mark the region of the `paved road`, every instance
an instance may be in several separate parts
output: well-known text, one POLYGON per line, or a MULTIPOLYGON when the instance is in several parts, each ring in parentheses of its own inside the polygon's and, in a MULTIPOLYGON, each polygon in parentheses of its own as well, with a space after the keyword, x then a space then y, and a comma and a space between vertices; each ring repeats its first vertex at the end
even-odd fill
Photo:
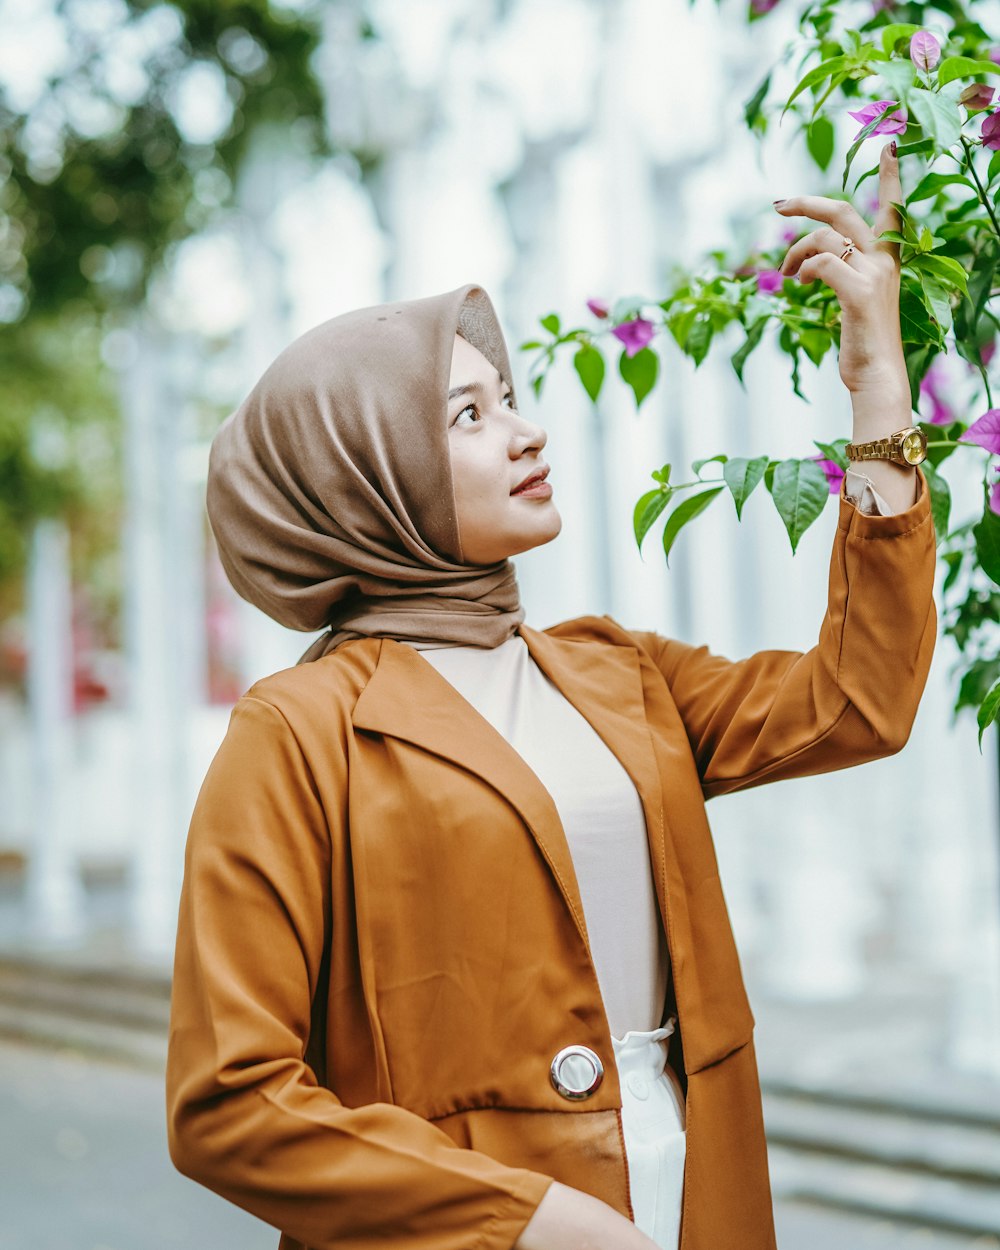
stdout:
MULTIPOLYGON (((175 1172, 165 1142, 162 1076, 68 1051, 48 1051, 0 1040, 0 1175, 2 1188, 0 1250, 183 1250, 209 1245, 221 1250, 277 1250, 278 1232, 175 1172)), ((860 1220, 790 1203, 778 1207, 779 1250, 1000 1250, 998 1241, 953 1238, 866 1219, 860 1220)))

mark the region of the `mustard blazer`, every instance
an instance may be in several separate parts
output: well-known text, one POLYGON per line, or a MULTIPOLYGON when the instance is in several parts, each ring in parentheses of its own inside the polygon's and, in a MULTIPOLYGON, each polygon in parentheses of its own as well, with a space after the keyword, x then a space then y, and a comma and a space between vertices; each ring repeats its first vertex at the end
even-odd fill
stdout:
MULTIPOLYGON (((619 1082, 569 848, 550 795, 515 751, 415 649, 392 640, 365 639, 256 682, 239 701, 198 796, 189 831, 175 955, 166 1082, 169 1150, 177 1169, 283 1231, 278 1250, 510 1250, 553 1178, 591 1193, 633 1219, 622 1130, 619 1082), (556 1090, 549 1068, 559 1050, 580 1043, 604 1062, 603 1080, 589 1097, 571 1100, 556 1090)), ((654 880, 673 971, 665 1009, 677 1010, 679 1046, 670 1048, 687 1100, 682 1250, 775 1250, 753 1028, 705 811, 706 799, 765 783, 842 769, 899 752, 908 739, 936 644, 935 539, 926 480, 918 468, 921 496, 908 510, 888 517, 863 515, 842 491, 829 575, 829 600, 816 645, 806 652, 766 650, 736 661, 655 633, 629 631, 607 616, 574 619, 542 632, 520 627, 532 657, 617 755, 642 797, 654 880)))

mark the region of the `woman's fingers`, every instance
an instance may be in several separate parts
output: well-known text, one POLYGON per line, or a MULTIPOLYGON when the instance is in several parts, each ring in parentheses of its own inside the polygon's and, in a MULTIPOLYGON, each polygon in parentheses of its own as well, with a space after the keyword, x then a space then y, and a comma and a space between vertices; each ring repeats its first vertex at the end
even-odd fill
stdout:
MULTIPOLYGON (((785 276, 794 277, 806 259, 824 252, 834 254, 838 259, 845 248, 842 238, 847 237, 828 227, 824 227, 805 236, 790 247, 778 271, 785 276)), ((863 255, 859 248, 854 257, 863 255)))
MULTIPOLYGON (((893 207, 893 202, 903 204, 903 197, 897 157, 893 151, 894 143, 884 145, 880 156, 879 177, 879 205, 873 226, 874 236, 879 236, 885 229, 900 233, 902 224, 899 212, 893 207)), ((899 253, 899 244, 887 241, 878 245, 890 251, 896 257, 899 253)))
POLYGON ((821 196, 804 195, 787 198, 775 207, 784 216, 803 216, 827 223, 842 236, 849 236, 862 250, 875 242, 873 231, 850 201, 843 201, 821 196))

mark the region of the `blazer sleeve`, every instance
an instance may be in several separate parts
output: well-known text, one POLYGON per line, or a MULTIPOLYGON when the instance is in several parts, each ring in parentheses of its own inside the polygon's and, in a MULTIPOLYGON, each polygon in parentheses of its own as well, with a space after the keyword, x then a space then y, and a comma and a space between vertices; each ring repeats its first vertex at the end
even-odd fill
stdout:
POLYGON ((842 482, 838 518, 829 568, 828 601, 817 644, 807 651, 763 650, 738 661, 652 632, 630 631, 639 646, 647 652, 667 682, 691 746, 706 799, 777 780, 835 771, 898 752, 907 742, 928 675, 937 635, 937 614, 933 596, 936 561, 936 542, 926 478, 918 465, 919 494, 911 507, 891 515, 865 514, 850 501, 842 482))
POLYGON ((302 751, 287 720, 275 705, 247 694, 239 702, 197 797, 187 839, 175 950, 165 1084, 169 1152, 178 1170, 314 1250, 366 1250, 391 1244, 401 1250, 510 1250, 553 1179, 540 1173, 504 1165, 487 1154, 459 1146, 435 1125, 405 1108, 382 1102, 348 1108, 320 1081, 306 1059, 314 998, 323 998, 330 895, 331 827, 302 751))

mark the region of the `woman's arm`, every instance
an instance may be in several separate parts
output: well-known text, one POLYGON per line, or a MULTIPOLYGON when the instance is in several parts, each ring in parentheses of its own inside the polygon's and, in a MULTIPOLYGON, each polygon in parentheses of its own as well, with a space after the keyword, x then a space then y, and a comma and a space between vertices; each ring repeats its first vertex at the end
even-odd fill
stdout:
POLYGON ((199 792, 188 835, 174 965, 166 1085, 168 1140, 171 1158, 179 1171, 316 1250, 364 1250, 390 1244, 402 1250, 509 1250, 553 1182, 547 1175, 504 1165, 484 1153, 460 1147, 434 1125, 402 1107, 381 1103, 349 1108, 319 1082, 305 1060, 314 997, 326 994, 322 964, 328 914, 332 843, 328 824, 343 818, 324 809, 295 736, 278 708, 261 699, 245 695, 234 708, 229 729, 199 792))
POLYGON ((648 632, 630 631, 666 679, 691 746, 706 798, 777 780, 843 769, 898 752, 908 739, 930 667, 937 634, 937 614, 933 596, 937 549, 926 480, 918 467, 919 497, 910 507, 890 516, 866 515, 847 500, 842 485, 839 517, 830 560, 828 602, 816 645, 807 651, 765 650, 735 661, 696 646, 648 632))

